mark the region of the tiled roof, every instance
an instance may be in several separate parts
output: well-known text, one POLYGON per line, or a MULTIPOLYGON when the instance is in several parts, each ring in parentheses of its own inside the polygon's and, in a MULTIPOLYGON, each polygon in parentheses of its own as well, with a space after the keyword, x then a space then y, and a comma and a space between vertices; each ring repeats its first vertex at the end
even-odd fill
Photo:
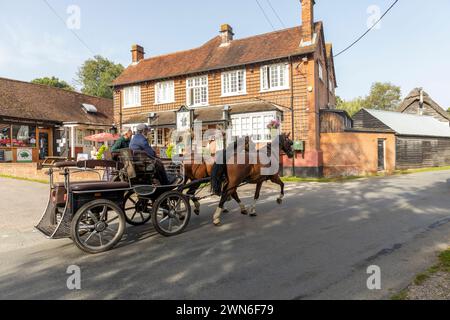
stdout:
MULTIPOLYGON (((193 49, 145 59, 134 65, 130 65, 113 83, 116 86, 174 77, 220 69, 279 59, 314 52, 316 46, 301 47, 300 44, 302 37, 302 26, 291 28, 242 39, 233 40, 228 46, 221 46, 221 37, 217 36, 200 47, 193 49)), ((316 33, 319 34, 322 29, 322 23, 318 21, 315 25, 316 33)))
MULTIPOLYGON (((275 105, 271 103, 262 101, 253 101, 251 102, 247 102, 229 105, 231 108, 231 115, 246 113, 253 113, 271 111, 280 111, 282 112, 290 110, 283 107, 275 105)), ((209 106, 211 107, 199 108, 194 110, 195 121, 201 121, 204 123, 218 123, 223 121, 223 110, 224 106, 209 106)), ((151 125, 157 127, 172 126, 176 126, 176 115, 175 111, 158 112, 156 119, 152 121, 151 125)), ((132 124, 147 123, 149 114, 148 113, 144 113, 135 116, 125 121, 126 124, 132 124)))
POLYGON ((58 123, 69 122, 88 124, 111 125, 114 123, 113 116, 113 100, 95 97, 44 85, 35 84, 2 78, 0 78, 0 116, 14 118, 58 122, 58 123), (87 104, 94 105, 98 112, 94 114, 83 111, 82 104, 87 104))

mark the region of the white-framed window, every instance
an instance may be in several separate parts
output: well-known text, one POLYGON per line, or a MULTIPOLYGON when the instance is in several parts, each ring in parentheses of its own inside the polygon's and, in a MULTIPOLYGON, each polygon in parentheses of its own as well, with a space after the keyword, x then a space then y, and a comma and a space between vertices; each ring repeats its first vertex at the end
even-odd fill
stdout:
POLYGON ((131 86, 133 87, 128 87, 124 88, 124 107, 127 108, 137 107, 141 106, 141 87, 139 86, 131 86))
POLYGON ((246 94, 246 73, 245 69, 243 70, 238 70, 227 72, 223 72, 221 76, 222 78, 222 96, 229 96, 246 94))
POLYGON ((155 104, 158 104, 171 103, 175 102, 175 94, 174 81, 166 81, 164 82, 160 82, 155 84, 155 104))
POLYGON ((330 78, 329 80, 329 89, 330 93, 333 93, 334 91, 334 87, 333 82, 330 78))
POLYGON ((254 113, 248 114, 232 115, 232 133, 234 137, 241 138, 247 136, 251 137, 255 143, 265 143, 271 141, 271 133, 268 127, 269 123, 274 120, 281 120, 281 119, 277 112, 263 112, 261 113, 254 113))
POLYGON ((289 65, 284 63, 280 64, 268 65, 261 67, 261 91, 265 91, 280 90, 289 89, 289 65))
POLYGON ((322 66, 321 62, 318 62, 318 66, 319 78, 320 80, 324 81, 323 67, 322 66))
POLYGON ((198 106, 208 106, 208 76, 201 76, 187 79, 187 84, 186 82, 187 90, 187 105, 195 107, 198 106))

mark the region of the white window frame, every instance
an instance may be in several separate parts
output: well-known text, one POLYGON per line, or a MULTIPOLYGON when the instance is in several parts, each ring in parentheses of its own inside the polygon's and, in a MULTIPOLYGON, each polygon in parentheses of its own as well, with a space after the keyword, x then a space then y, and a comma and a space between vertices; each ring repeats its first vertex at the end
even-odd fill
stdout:
POLYGON ((286 90, 290 88, 290 83, 289 64, 285 63, 279 63, 277 64, 265 65, 261 67, 260 72, 260 82, 261 92, 268 92, 273 91, 286 90), (273 78, 275 71, 278 76, 275 82, 273 78), (280 83, 283 78, 283 84, 280 83))
POLYGON ((199 107, 208 106, 209 104, 209 92, 208 83, 209 83, 207 74, 204 76, 192 77, 187 79, 186 82, 186 102, 187 106, 192 107, 199 107), (195 102, 196 98, 191 96, 193 95, 192 94, 196 90, 200 90, 200 95, 203 95, 202 90, 206 88, 205 96, 205 100, 199 99, 202 101, 198 102, 195 102), (206 80, 204 84, 196 85, 195 82, 198 81, 204 81, 202 80, 206 80), (191 102, 192 99, 192 104, 191 102))
MULTIPOLYGON (((251 113, 231 115, 232 124, 232 133, 233 137, 239 137, 250 136, 255 143, 267 143, 272 141, 270 139, 266 139, 266 135, 270 135, 270 131, 266 126, 273 120, 278 120, 281 122, 281 114, 275 111, 268 112, 251 113), (255 135, 261 135, 260 139, 254 139, 255 135), (258 118, 262 118, 262 125, 261 127, 258 118), (263 121, 267 118, 271 119, 268 121, 263 121), (256 122, 256 128, 253 126, 256 122)), ((281 133, 281 127, 277 130, 281 133)))
POLYGON ((129 108, 140 107, 141 105, 141 87, 139 86, 131 86, 123 89, 123 98, 124 108, 129 108))
POLYGON ((328 86, 329 84, 329 89, 330 93, 334 93, 334 85, 332 80, 330 79, 329 78, 329 82, 328 86))
POLYGON ((246 95, 247 93, 246 82, 246 71, 245 69, 241 69, 239 70, 235 70, 221 73, 221 79, 222 97, 228 97, 233 96, 246 95), (236 83, 235 85, 236 87, 236 91, 231 91, 232 89, 232 82, 234 80, 230 77, 233 77, 234 75, 236 83), (243 89, 239 90, 239 82, 240 74, 242 74, 242 88, 243 89))
POLYGON ((321 62, 319 60, 318 62, 318 69, 319 79, 323 81, 324 83, 324 70, 321 62))
POLYGON ((174 103, 175 101, 175 82, 173 81, 166 81, 162 82, 159 82, 155 84, 155 104, 158 105, 163 104, 174 103), (168 91, 166 92, 163 91, 168 91))

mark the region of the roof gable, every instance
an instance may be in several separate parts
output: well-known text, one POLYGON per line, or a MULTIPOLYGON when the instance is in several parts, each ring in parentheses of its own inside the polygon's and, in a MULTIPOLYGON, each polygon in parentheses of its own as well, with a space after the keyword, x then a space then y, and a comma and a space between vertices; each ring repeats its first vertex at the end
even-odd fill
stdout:
MULTIPOLYGON (((302 37, 302 26, 291 28, 246 38, 233 40, 228 46, 220 46, 222 39, 218 36, 212 39, 200 47, 193 49, 145 59, 134 65, 130 65, 114 82, 115 87, 116 86, 168 78, 245 65, 284 58, 291 56, 307 54, 315 51, 316 46, 301 47, 300 44, 302 37)), ((322 33, 322 22, 315 23, 316 33, 322 33)))
MULTIPOLYGON (((412 106, 419 107, 420 101, 420 96, 421 88, 414 88, 409 94, 403 101, 397 111, 402 113, 412 106)), ((424 104, 428 106, 434 110, 445 119, 450 120, 450 115, 431 98, 429 94, 424 91, 423 92, 424 104)))

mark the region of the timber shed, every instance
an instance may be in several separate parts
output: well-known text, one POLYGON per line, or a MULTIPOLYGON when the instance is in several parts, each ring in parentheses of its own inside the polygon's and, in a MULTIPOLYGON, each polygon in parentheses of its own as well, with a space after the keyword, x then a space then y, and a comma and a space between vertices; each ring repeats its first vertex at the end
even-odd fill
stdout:
POLYGON ((396 136, 396 168, 401 170, 405 169, 446 166, 450 165, 450 126, 449 122, 443 122, 432 116, 393 112, 365 109, 363 109, 353 117, 355 129, 372 129, 391 130, 395 132, 396 136))

